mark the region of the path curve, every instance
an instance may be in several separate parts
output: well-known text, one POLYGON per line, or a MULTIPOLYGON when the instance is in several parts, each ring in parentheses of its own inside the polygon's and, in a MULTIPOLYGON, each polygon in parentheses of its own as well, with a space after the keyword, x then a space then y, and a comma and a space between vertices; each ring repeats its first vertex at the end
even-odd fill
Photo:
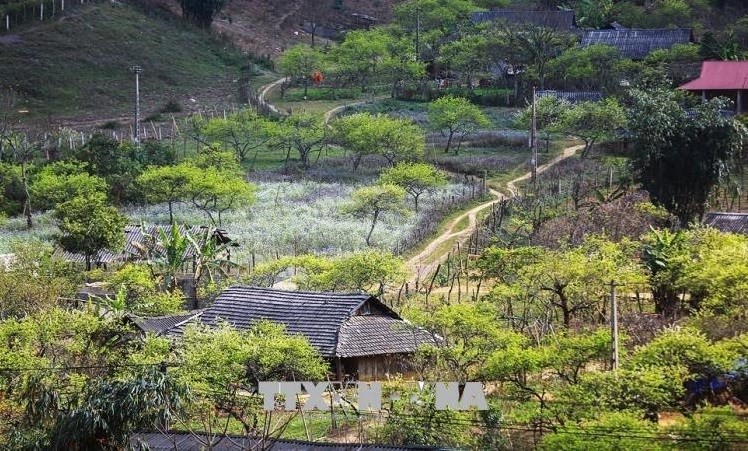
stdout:
MULTIPOLYGON (((479 212, 506 198, 517 196, 519 191, 515 184, 531 177, 532 172, 527 173, 510 181, 505 185, 510 194, 507 196, 493 189, 489 189, 489 193, 493 196, 492 200, 483 203, 459 215, 450 222, 445 231, 435 238, 420 252, 407 261, 406 265, 411 275, 410 284, 420 280, 422 281, 431 276, 438 266, 452 249, 444 251, 439 255, 434 256, 435 251, 443 244, 455 238, 462 244, 467 240, 477 226, 477 216, 479 212), (456 226, 467 217, 469 222, 467 227, 459 231, 455 231, 456 226)), ((549 169, 559 162, 573 155, 585 145, 576 145, 565 148, 561 154, 555 157, 547 163, 538 167, 536 172, 539 174, 549 169)))
POLYGON ((275 105, 268 103, 266 99, 270 92, 277 88, 281 84, 289 80, 288 77, 283 77, 259 88, 258 93, 258 99, 259 103, 266 105, 272 111, 277 114, 284 114, 279 111, 275 105))
MULTIPOLYGON (((410 284, 423 279, 431 275, 451 250, 442 251, 441 255, 434 256, 437 249, 446 242, 455 238, 462 244, 473 232, 478 227, 477 218, 478 213, 504 199, 518 196, 519 190, 515 184, 528 179, 532 176, 532 172, 528 172, 510 181, 505 185, 510 195, 505 195, 489 187, 489 192, 493 198, 460 214, 449 223, 445 231, 435 238, 420 252, 406 261, 406 267, 411 275, 410 284), (463 230, 455 231, 456 226, 467 217, 468 225, 463 230)), ((574 155, 579 150, 585 145, 575 145, 564 148, 562 153, 536 169, 537 174, 543 173, 561 161, 574 155)), ((267 95, 278 86, 289 79, 284 77, 260 88, 258 98, 263 103, 277 113, 277 108, 266 101, 267 95)), ((326 111, 324 115, 324 122, 327 126, 333 117, 343 109, 380 99, 376 98, 338 106, 326 111)))

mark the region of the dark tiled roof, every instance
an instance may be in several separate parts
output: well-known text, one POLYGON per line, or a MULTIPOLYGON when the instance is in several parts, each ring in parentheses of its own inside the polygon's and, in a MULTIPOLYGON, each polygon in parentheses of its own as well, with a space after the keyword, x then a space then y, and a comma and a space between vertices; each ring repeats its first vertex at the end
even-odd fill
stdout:
POLYGON ((203 311, 193 311, 187 313, 171 315, 148 317, 141 317, 129 314, 125 317, 144 333, 150 332, 156 335, 161 335, 172 329, 178 327, 199 317, 203 311))
POLYGON ((580 45, 584 47, 596 44, 604 44, 617 47, 622 57, 634 59, 642 59, 654 50, 663 49, 668 49, 677 44, 686 44, 692 41, 692 31, 688 29, 625 29, 623 30, 593 30, 584 32, 580 45))
POLYGON ((421 343, 434 343, 434 338, 427 332, 398 319, 384 316, 370 315, 352 316, 340 329, 336 355, 340 357, 359 357, 383 354, 413 353, 421 343))
POLYGON ((378 304, 394 316, 398 317, 369 294, 351 294, 290 291, 238 285, 224 290, 204 312, 200 321, 209 325, 216 325, 218 321, 223 320, 240 329, 246 329, 258 321, 267 320, 284 325, 290 334, 301 334, 307 337, 311 344, 317 348, 323 357, 331 357, 335 355, 338 332, 342 324, 348 320, 362 305, 368 301, 378 304))
POLYGON ((748 235, 748 213, 737 213, 713 212, 711 213, 706 213, 704 219, 704 224, 724 232, 736 233, 748 235))
POLYGON ((304 451, 351 451, 355 450, 376 451, 437 450, 441 448, 424 446, 416 447, 406 447, 372 444, 352 444, 315 442, 292 440, 274 440, 272 445, 268 442, 262 443, 258 440, 240 436, 217 435, 213 436, 180 432, 166 433, 154 432, 156 433, 137 433, 131 438, 130 442, 134 449, 139 449, 138 445, 143 444, 153 451, 202 451, 208 448, 205 444, 211 444, 210 449, 217 451, 243 451, 257 449, 304 451))
MULTIPOLYGON (((123 262, 133 260, 137 260, 140 253, 137 245, 145 242, 144 232, 149 235, 158 236, 159 230, 163 230, 166 234, 170 232, 170 226, 162 225, 145 225, 144 228, 139 225, 127 225, 124 230, 125 240, 125 244, 124 249, 120 252, 113 252, 109 250, 102 250, 91 257, 91 263, 102 263, 107 264, 115 262, 123 262)), ((70 262, 85 263, 85 256, 81 254, 74 254, 57 248, 56 255, 60 258, 70 262)), ((187 230, 195 237, 201 237, 204 233, 207 227, 205 226, 198 226, 186 227, 180 224, 179 229, 181 234, 185 234, 187 230)), ((217 229, 215 237, 219 242, 226 243, 231 241, 226 235, 225 231, 217 229)), ((186 250, 184 258, 190 258, 194 252, 191 246, 186 250)))
POLYGON ((576 26, 574 12, 565 10, 542 11, 498 9, 485 12, 475 12, 471 14, 471 22, 476 23, 499 21, 504 21, 509 24, 519 25, 528 24, 560 30, 573 30, 576 26))

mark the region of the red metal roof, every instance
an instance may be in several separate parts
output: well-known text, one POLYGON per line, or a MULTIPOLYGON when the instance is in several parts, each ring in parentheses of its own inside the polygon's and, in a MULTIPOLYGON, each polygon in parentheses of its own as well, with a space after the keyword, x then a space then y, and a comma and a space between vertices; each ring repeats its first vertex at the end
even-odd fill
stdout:
POLYGON ((702 65, 700 77, 681 86, 680 89, 695 91, 706 90, 739 90, 748 89, 748 61, 704 61, 702 65))

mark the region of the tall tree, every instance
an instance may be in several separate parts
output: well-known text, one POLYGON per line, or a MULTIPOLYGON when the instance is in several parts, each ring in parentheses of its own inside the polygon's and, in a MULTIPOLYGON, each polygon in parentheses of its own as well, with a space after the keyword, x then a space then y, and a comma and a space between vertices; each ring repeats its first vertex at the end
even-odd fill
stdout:
POLYGON ((721 112, 728 107, 724 99, 714 99, 687 110, 679 103, 678 95, 667 88, 645 92, 638 90, 632 90, 632 107, 629 113, 630 128, 635 138, 635 153, 632 163, 637 179, 649 193, 654 203, 662 206, 678 217, 683 225, 702 217, 709 197, 713 190, 735 166, 735 160, 742 148, 746 133, 745 127, 731 117, 726 117, 721 112))
POLYGON ((97 176, 93 176, 87 173, 84 165, 62 161, 52 163, 42 168, 33 178, 30 188, 30 193, 34 201, 35 207, 41 210, 48 210, 53 208, 58 204, 74 197, 92 192, 106 192, 109 187, 105 180, 97 176))
POLYGON ((173 207, 175 203, 190 201, 191 197, 190 187, 193 181, 198 180, 201 176, 201 171, 190 163, 183 163, 173 166, 150 167, 139 176, 136 181, 142 191, 143 196, 148 202, 155 203, 168 203, 169 219, 170 223, 174 224, 173 207))
POLYGON ((183 18, 194 25, 201 28, 208 29, 214 19, 228 2, 228 0, 179 0, 182 12, 183 18))
POLYGON ((79 253, 85 255, 86 270, 91 270, 91 257, 101 250, 108 249, 117 252, 124 244, 124 229, 127 219, 114 207, 107 205, 106 196, 99 192, 94 192, 75 197, 59 205, 55 213, 61 233, 58 242, 66 250, 73 253, 79 253))
POLYGON ((387 213, 393 213, 406 214, 405 201, 406 191, 397 185, 387 184, 358 188, 352 195, 352 199, 350 203, 344 206, 343 211, 348 214, 359 217, 370 217, 372 221, 371 226, 366 238, 366 242, 367 246, 371 246, 371 237, 375 227, 382 214, 387 213))
POLYGON ((387 183, 397 185, 403 187, 407 193, 413 197, 416 213, 418 210, 418 202, 419 198, 424 192, 436 189, 447 185, 447 178, 445 174, 432 165, 423 163, 400 163, 395 166, 384 171, 380 176, 379 181, 382 183, 387 183))
POLYGON ((285 50, 278 60, 278 65, 282 72, 293 79, 302 81, 304 88, 304 96, 307 97, 309 82, 313 73, 321 68, 323 55, 316 49, 305 44, 298 44, 285 50))
POLYGON ((354 172, 358 167, 362 158, 367 155, 379 155, 385 158, 389 164, 394 165, 398 162, 416 160, 422 157, 425 145, 425 140, 422 132, 418 126, 408 119, 393 118, 385 115, 374 115, 367 113, 358 113, 337 119, 333 125, 333 131, 336 139, 344 146, 354 153, 354 172))
POLYGON ((428 117, 431 128, 438 131, 447 136, 447 141, 444 152, 447 153, 452 146, 452 142, 455 137, 457 138, 457 145, 454 149, 454 154, 458 153, 463 139, 466 134, 480 127, 485 127, 491 124, 481 109, 463 97, 444 96, 430 103, 428 107, 428 117))
POLYGON ((581 102, 564 111, 561 115, 556 127, 562 131, 579 137, 586 143, 582 153, 582 157, 588 156, 594 145, 604 139, 611 139, 625 127, 627 123, 625 111, 621 105, 614 99, 608 99, 597 102, 581 102))

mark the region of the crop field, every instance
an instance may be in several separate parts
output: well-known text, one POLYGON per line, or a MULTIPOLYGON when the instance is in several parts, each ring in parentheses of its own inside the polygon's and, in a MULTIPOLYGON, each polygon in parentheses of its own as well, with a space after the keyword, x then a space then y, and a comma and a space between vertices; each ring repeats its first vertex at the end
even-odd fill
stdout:
MULTIPOLYGON (((253 255, 256 262, 279 256, 307 253, 334 255, 356 251, 366 248, 365 238, 371 224, 371 218, 361 219, 345 215, 340 210, 357 186, 350 184, 305 181, 301 182, 262 182, 258 184, 257 201, 251 207, 226 213, 222 219, 222 226, 239 246, 233 253, 233 260, 243 264, 251 263, 253 255)), ((427 220, 437 223, 439 218, 433 217, 433 210, 445 202, 459 201, 465 191, 463 184, 452 183, 445 189, 432 194, 424 194, 419 202, 419 213, 406 216, 384 214, 377 223, 372 238, 373 245, 378 249, 394 250, 427 220)), ((8 219, 0 227, 0 254, 9 252, 13 239, 35 237, 44 241, 51 241, 57 231, 50 213, 34 216, 35 226, 30 232, 25 230, 25 220, 21 218, 8 219)), ((152 206, 130 206, 122 209, 133 224, 146 223, 169 224, 168 207, 164 204, 152 206)), ((191 225, 210 224, 209 219, 192 205, 180 204, 175 209, 175 221, 191 225)))

